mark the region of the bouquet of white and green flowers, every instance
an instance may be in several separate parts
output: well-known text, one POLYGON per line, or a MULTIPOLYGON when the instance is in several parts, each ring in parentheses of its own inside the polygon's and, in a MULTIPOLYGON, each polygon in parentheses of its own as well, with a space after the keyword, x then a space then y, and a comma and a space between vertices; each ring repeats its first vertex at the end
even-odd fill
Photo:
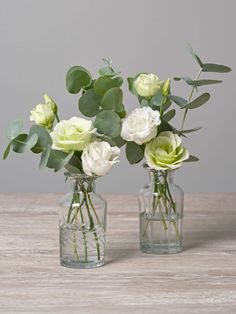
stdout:
POLYGON ((207 92, 203 93, 193 99, 194 92, 200 92, 201 88, 207 85, 217 84, 222 82, 221 80, 209 79, 200 79, 200 74, 210 72, 225 73, 231 71, 229 67, 222 65, 210 63, 203 63, 190 46, 188 47, 190 51, 200 68, 195 79, 188 77, 174 77, 173 79, 161 80, 154 74, 140 73, 134 77, 128 77, 129 91, 137 97, 141 107, 133 110, 124 120, 122 125, 121 136, 126 142, 126 154, 128 161, 133 165, 145 159, 145 167, 149 169, 151 179, 149 184, 144 187, 140 193, 140 228, 141 249, 146 252, 162 253, 175 252, 181 250, 182 245, 181 240, 181 221, 183 209, 183 194, 181 190, 176 191, 176 185, 173 184, 173 170, 177 169, 186 161, 190 162, 197 161, 198 158, 189 154, 188 150, 183 146, 182 139, 187 137, 191 133, 199 130, 202 127, 195 127, 191 129, 183 129, 188 112, 203 106, 209 99, 211 95, 207 92), (187 98, 183 98, 172 94, 171 89, 173 81, 182 81, 190 87, 190 91, 187 98), (176 114, 176 109, 183 113, 180 129, 172 124, 172 120, 176 114), (155 224, 154 221, 160 221, 161 225, 155 224), (172 237, 171 241, 168 236, 172 237))
POLYGON ((66 244, 66 248, 61 244, 61 263, 66 266, 77 267, 91 267, 103 265, 104 259, 104 251, 106 212, 106 205, 101 198, 94 192, 94 180, 98 177, 105 176, 115 163, 119 162, 120 148, 124 143, 120 136, 122 119, 125 115, 123 103, 123 93, 120 87, 123 81, 118 72, 113 71, 110 59, 104 59, 106 66, 99 70, 99 77, 94 80, 88 70, 80 66, 75 66, 69 69, 66 76, 66 86, 68 91, 73 94, 81 93, 79 100, 79 111, 89 119, 75 116, 67 120, 60 120, 58 107, 55 101, 47 95, 44 95, 44 103, 38 105, 31 111, 30 118, 33 124, 28 133, 22 133, 23 125, 22 120, 16 120, 8 127, 7 132, 9 143, 2 157, 6 159, 10 151, 21 153, 30 151, 40 156, 40 168, 46 167, 58 171, 64 168, 66 177, 73 181, 73 189, 69 201, 65 202, 66 211, 61 216, 60 222, 61 234, 61 242, 66 229, 71 234, 71 244, 66 244), (97 247, 94 254, 93 247, 97 247))

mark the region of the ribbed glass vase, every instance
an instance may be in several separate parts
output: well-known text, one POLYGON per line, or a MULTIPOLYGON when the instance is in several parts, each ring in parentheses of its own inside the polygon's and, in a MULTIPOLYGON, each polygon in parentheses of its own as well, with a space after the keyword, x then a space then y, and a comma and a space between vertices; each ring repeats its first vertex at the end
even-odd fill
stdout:
POLYGON ((90 177, 82 174, 68 176, 68 180, 70 181, 71 188, 70 192, 66 195, 61 203, 61 208, 59 216, 60 250, 60 262, 62 266, 73 268, 93 268, 101 266, 104 264, 105 255, 106 215, 106 202, 95 190, 95 185, 96 177, 90 177))
POLYGON ((149 174, 149 182, 140 190, 139 197, 139 209, 140 231, 140 248, 142 252, 153 254, 170 254, 182 251, 182 231, 183 209, 184 193, 182 189, 173 182, 174 172, 172 171, 159 171, 151 169, 145 166, 149 174))

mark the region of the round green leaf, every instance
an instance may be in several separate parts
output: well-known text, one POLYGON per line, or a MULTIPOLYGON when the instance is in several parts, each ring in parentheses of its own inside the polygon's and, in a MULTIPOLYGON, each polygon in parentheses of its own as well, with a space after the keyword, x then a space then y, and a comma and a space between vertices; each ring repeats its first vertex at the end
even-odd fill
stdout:
POLYGON ((17 137, 21 132, 23 128, 23 124, 22 120, 16 120, 12 122, 7 128, 7 136, 9 140, 11 140, 17 137))
POLYGON ((44 128, 38 125, 33 125, 30 130, 29 135, 37 134, 38 136, 38 140, 35 146, 31 149, 33 153, 37 154, 42 152, 49 146, 51 146, 52 142, 51 136, 50 135, 48 131, 44 128))
POLYGON ((23 153, 29 150, 33 147, 34 147, 38 140, 38 135, 36 134, 29 135, 25 134, 19 134, 14 140, 13 138, 12 145, 12 150, 17 153, 23 153))
POLYGON ((134 142, 127 142, 126 149, 126 156, 130 164, 135 164, 139 162, 143 159, 144 155, 144 153, 143 148, 134 142))
POLYGON ((80 66, 74 66, 68 70, 66 77, 66 85, 67 89, 70 93, 74 94, 78 93, 81 89, 82 88, 84 88, 90 85, 92 81, 92 77, 90 73, 84 68, 80 66))
POLYGON ((113 110, 117 112, 121 112, 124 110, 123 101, 123 93, 121 89, 117 87, 113 87, 106 92, 102 99, 101 106, 104 110, 113 110))
POLYGON ((100 96, 102 96, 110 89, 114 87, 119 87, 122 85, 123 81, 121 77, 113 78, 113 79, 107 76, 103 76, 94 81, 94 89, 96 94, 100 96))
POLYGON ((50 145, 42 152, 40 161, 39 168, 42 169, 46 167, 50 154, 50 150, 51 146, 50 145))
POLYGON ((100 111, 99 106, 100 108, 101 97, 96 94, 93 89, 89 89, 83 94, 79 100, 79 109, 83 115, 87 116, 88 117, 92 117, 96 115, 100 111))
POLYGON ((94 125, 97 129, 97 131, 101 134, 103 134, 110 137, 110 138, 114 138, 119 136, 121 129, 121 120, 118 114, 112 111, 108 110, 103 110, 105 111, 101 111, 97 116, 94 125))

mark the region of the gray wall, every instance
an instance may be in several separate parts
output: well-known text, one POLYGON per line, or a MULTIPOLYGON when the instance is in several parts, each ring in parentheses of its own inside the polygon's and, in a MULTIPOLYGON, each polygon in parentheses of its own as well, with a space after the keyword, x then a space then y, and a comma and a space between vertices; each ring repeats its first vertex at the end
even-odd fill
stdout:
MULTIPOLYGON (((9 122, 19 117, 27 121, 25 125, 27 131, 30 124, 27 120, 30 109, 42 100, 42 95, 46 92, 58 101, 60 108, 60 116, 66 118, 77 114, 77 97, 67 93, 64 84, 64 79, 67 69, 72 65, 80 64, 88 68, 94 75, 101 64, 101 57, 111 56, 118 69, 122 70, 124 76, 133 75, 140 71, 154 72, 164 79, 176 75, 184 75, 195 76, 197 65, 186 49, 186 43, 190 42, 203 60, 226 64, 235 69, 236 52, 235 37, 235 1, 185 0, 160 1, 156 0, 137 1, 89 0, 84 1, 72 0, 37 0, 0 0, 0 70, 1 102, 0 106, 1 152, 6 144, 5 129, 9 122)), ((235 93, 235 72, 221 76, 225 79, 223 84, 209 88, 212 95, 210 102, 203 108, 191 112, 186 127, 204 126, 203 130, 191 136, 185 143, 191 153, 200 157, 200 163, 186 164, 177 172, 177 182, 187 191, 235 191, 235 158, 236 154, 235 135, 235 116, 236 112, 235 93)), ((26 191, 47 192, 64 191, 63 174, 52 175, 48 170, 38 171, 38 157, 29 153, 24 155, 12 154, 6 162, 0 162, 1 183, 0 192, 26 191)), ((120 164, 113 169, 110 174, 100 180, 100 190, 110 192, 136 192, 146 179, 142 166, 129 166, 123 154, 120 164)), ((128 94, 126 85, 125 103, 129 111, 138 105, 134 96, 128 94)), ((177 83, 175 89, 177 94, 184 96, 187 91, 181 83, 177 83)))

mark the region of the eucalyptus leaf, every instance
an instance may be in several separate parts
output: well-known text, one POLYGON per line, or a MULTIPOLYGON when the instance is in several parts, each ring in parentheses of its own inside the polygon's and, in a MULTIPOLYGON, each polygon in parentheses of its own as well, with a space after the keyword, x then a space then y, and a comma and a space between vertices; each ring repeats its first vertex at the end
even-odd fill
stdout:
POLYGON ((150 102, 150 106, 152 107, 154 106, 158 107, 158 106, 160 107, 164 102, 164 98, 162 94, 162 90, 160 89, 157 94, 152 97, 150 102))
POLYGON ((114 87, 110 89, 104 94, 104 95, 101 102, 101 107, 105 110, 113 110, 116 112, 120 112, 124 111, 123 100, 123 94, 122 90, 118 87, 114 87))
POLYGON ((199 130, 203 128, 201 127, 197 127, 195 128, 183 130, 178 131, 178 134, 182 135, 181 134, 191 133, 199 130))
POLYGON ((51 145, 47 145, 49 146, 42 152, 40 160, 39 168, 42 169, 46 167, 50 154, 50 151, 51 145))
POLYGON ((12 150, 17 153, 23 153, 29 150, 34 147, 38 140, 38 135, 36 134, 29 135, 25 134, 21 134, 12 140, 12 150))
POLYGON ((169 95, 169 98, 179 106, 181 107, 187 104, 187 100, 181 97, 172 95, 169 95))
POLYGON ((11 141, 7 146, 3 154, 3 160, 5 160, 8 156, 10 151, 11 145, 11 141))
POLYGON ((172 109, 163 115, 163 119, 168 122, 169 121, 176 115, 176 110, 174 109, 172 109))
POLYGON ((119 137, 113 138, 114 143, 115 141, 115 146, 119 147, 119 148, 123 146, 123 144, 124 146, 126 142, 121 136, 117 136, 119 137))
MULTIPOLYGON (((119 117, 122 119, 126 117, 126 111, 124 110, 120 112, 118 112, 119 117)), ((123 106, 124 108, 124 105, 123 106)))
POLYGON ((23 121, 18 119, 18 120, 13 121, 7 128, 7 131, 6 131, 8 139, 11 140, 17 137, 21 132, 23 128, 23 121))
POLYGON ((186 109, 194 109, 199 107, 205 104, 210 98, 210 94, 209 93, 205 93, 203 94, 192 101, 186 105, 180 108, 183 109, 183 108, 186 109))
POLYGON ((74 94, 78 93, 81 89, 82 88, 88 87, 91 83, 92 81, 92 77, 89 71, 84 68, 85 67, 79 66, 74 66, 69 69, 66 76, 66 85, 67 89, 70 93, 74 94))
POLYGON ((119 136, 121 129, 121 120, 118 114, 112 111, 108 110, 102 110, 97 116, 94 125, 99 133, 108 136, 113 139, 114 138, 118 136, 119 136))
POLYGON ((52 140, 50 135, 48 131, 44 128, 38 125, 33 125, 30 130, 29 135, 37 134, 38 136, 38 140, 35 146, 31 149, 33 153, 37 153, 36 154, 43 152, 47 147, 52 145, 52 140))
POLYGON ((74 153, 73 151, 69 153, 69 154, 59 150, 55 150, 51 149, 50 152, 47 164, 46 166, 49 168, 54 169, 55 172, 59 171, 61 169, 67 164, 68 164, 72 157, 74 153))
POLYGON ((127 79, 128 83, 129 91, 136 96, 138 96, 138 94, 134 86, 134 82, 136 78, 137 77, 130 77, 128 78, 127 79))
POLYGON ((162 109, 164 113, 167 109, 168 110, 172 103, 169 98, 168 100, 167 98, 166 102, 162 105, 162 109))
POLYGON ((75 152, 74 154, 67 164, 67 165, 64 166, 65 169, 72 173, 81 173, 82 171, 82 165, 81 158, 75 154, 78 152, 75 152), (73 172, 72 170, 73 168, 73 172))
POLYGON ((199 158, 196 157, 192 155, 190 155, 188 159, 183 162, 194 162, 199 161, 199 158))
POLYGON ((104 76, 106 76, 113 77, 118 75, 122 72, 115 72, 112 67, 108 66, 102 68, 98 71, 99 75, 104 76))
POLYGON ((149 101, 147 99, 143 98, 141 101, 140 105, 142 106, 140 107, 149 107, 149 101))
POLYGON ((63 159, 59 162, 58 163, 54 169, 54 172, 57 172, 63 168, 68 164, 74 153, 73 151, 71 152, 63 159))
POLYGON ((89 89, 80 97, 79 102, 79 109, 83 115, 87 116, 88 117, 93 117, 99 113, 100 109, 99 109, 101 102, 101 97, 97 95, 94 91, 94 89, 89 89))
POLYGON ((187 46, 190 53, 200 66, 202 69, 203 64, 201 60, 195 52, 190 44, 187 45, 187 46))
POLYGON ((142 147, 143 146, 140 146, 134 142, 127 142, 126 147, 126 154, 127 160, 128 160, 130 164, 135 164, 139 162, 143 159, 144 155, 144 151, 142 147))
POLYGON ((216 64, 210 63, 204 63, 202 69, 203 72, 212 72, 223 73, 227 73, 231 71, 231 68, 227 66, 223 65, 216 64))
POLYGON ((107 76, 103 76, 95 80, 94 85, 94 90, 97 95, 102 96, 110 89, 114 87, 119 87, 122 85, 123 81, 121 77, 111 78, 107 76))
POLYGON ((223 81, 219 80, 204 79, 200 80, 189 80, 185 79, 185 80, 187 83, 187 84, 198 87, 199 86, 209 85, 221 83, 223 81))

